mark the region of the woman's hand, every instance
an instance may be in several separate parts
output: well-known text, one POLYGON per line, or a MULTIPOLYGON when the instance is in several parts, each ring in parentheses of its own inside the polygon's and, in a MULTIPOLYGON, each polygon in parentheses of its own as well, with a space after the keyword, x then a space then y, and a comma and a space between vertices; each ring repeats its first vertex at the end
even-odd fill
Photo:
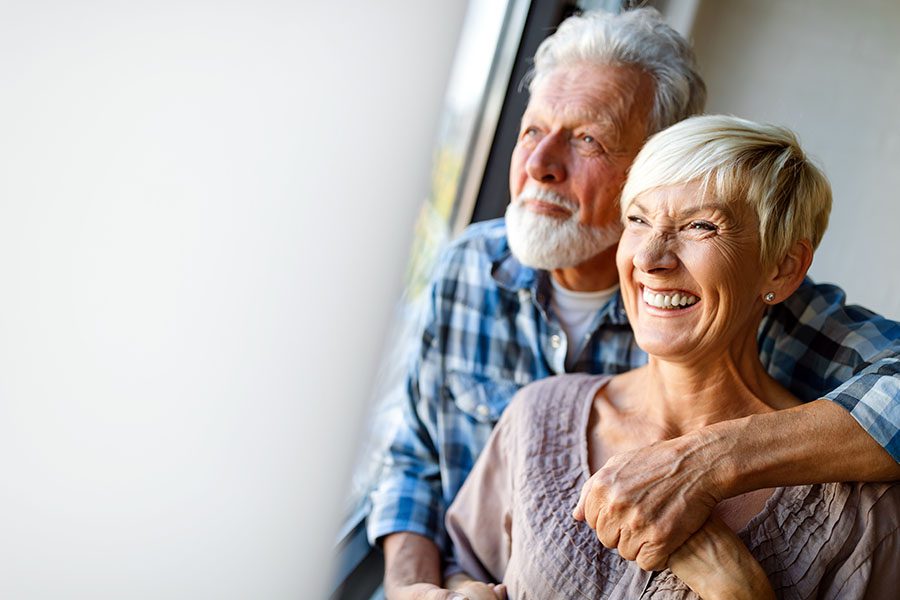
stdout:
POLYGON ((764 571, 737 535, 713 514, 699 531, 693 534, 683 545, 670 555, 668 565, 674 574, 705 600, 766 600, 775 598, 771 585, 764 571))
POLYGON ((463 573, 458 573, 448 578, 445 582, 447 589, 460 593, 468 600, 507 600, 506 587, 504 584, 489 584, 473 580, 467 575, 463 573))

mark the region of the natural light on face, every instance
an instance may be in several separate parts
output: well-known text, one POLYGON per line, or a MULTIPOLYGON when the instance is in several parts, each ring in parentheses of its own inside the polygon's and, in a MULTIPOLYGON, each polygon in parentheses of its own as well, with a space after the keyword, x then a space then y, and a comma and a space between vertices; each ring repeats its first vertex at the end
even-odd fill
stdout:
POLYGON ((693 182, 650 189, 638 195, 623 211, 625 227, 617 252, 617 265, 626 309, 639 346, 652 355, 682 360, 695 359, 725 351, 748 336, 755 342, 755 322, 764 307, 759 297, 764 275, 759 258, 758 218, 752 208, 743 202, 723 202, 702 193, 700 183, 693 182))

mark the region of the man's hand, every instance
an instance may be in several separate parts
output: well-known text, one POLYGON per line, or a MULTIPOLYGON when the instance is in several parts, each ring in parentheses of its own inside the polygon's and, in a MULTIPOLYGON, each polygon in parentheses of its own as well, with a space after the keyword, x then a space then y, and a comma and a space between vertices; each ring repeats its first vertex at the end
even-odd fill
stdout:
POLYGON ((900 479, 900 466, 843 408, 831 401, 820 399, 794 408, 719 422, 680 437, 614 456, 585 483, 573 516, 588 523, 606 547, 616 548, 625 559, 636 560, 642 569, 655 570, 665 567, 669 555, 703 525, 715 505, 723 499, 758 489, 841 481, 888 481, 900 479))
POLYGON ((583 486, 573 517, 584 521, 595 530, 600 541, 606 548, 616 548, 623 558, 636 561, 643 570, 659 570, 665 568, 669 555, 707 522, 713 508, 723 497, 719 484, 714 475, 717 439, 700 430, 691 434, 613 456, 583 486))

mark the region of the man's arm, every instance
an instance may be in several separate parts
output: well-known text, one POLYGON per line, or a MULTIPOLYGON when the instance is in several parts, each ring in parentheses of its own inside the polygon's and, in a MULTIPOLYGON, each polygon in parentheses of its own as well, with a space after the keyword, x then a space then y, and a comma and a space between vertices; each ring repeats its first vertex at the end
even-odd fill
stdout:
POLYGON ((758 340, 761 360, 769 373, 800 399, 806 401, 824 398, 834 401, 848 411, 864 430, 892 455, 896 461, 900 461, 900 324, 858 306, 846 305, 844 291, 834 285, 816 285, 807 279, 795 293, 783 302, 771 308, 761 324, 758 340))
POLYGON ((823 398, 793 409, 720 423, 679 438, 613 457, 585 485, 573 516, 588 521, 606 547, 617 547, 625 558, 636 558, 643 569, 663 568, 670 553, 703 525, 716 503, 727 497, 760 488, 841 481, 900 480, 900 394, 900 325, 859 307, 845 305, 843 291, 831 285, 814 285, 807 280, 788 300, 772 309, 761 324, 759 341, 761 360, 769 372, 801 399, 823 398))
POLYGON ((385 589, 393 589, 395 597, 419 597, 398 595, 398 590, 406 584, 423 584, 405 591, 414 593, 433 592, 441 581, 441 555, 450 549, 444 525, 446 505, 445 492, 455 483, 448 474, 460 471, 455 457, 441 456, 445 434, 463 446, 469 441, 468 432, 459 430, 459 421, 451 412, 455 407, 444 402, 445 364, 448 359, 458 358, 461 349, 447 341, 448 331, 452 330, 456 291, 467 272, 465 252, 456 244, 446 249, 435 269, 435 274, 422 301, 415 352, 407 367, 407 376, 400 403, 402 419, 393 435, 387 454, 385 466, 371 495, 372 509, 366 521, 370 544, 382 544, 386 560, 385 589))
POLYGON ((749 491, 773 487, 840 481, 871 481, 900 479, 900 465, 840 406, 824 398, 792 409, 721 422, 678 438, 614 456, 585 484, 574 517, 588 523, 607 547, 618 548, 623 557, 637 561, 641 569, 656 570, 665 567, 669 554, 704 524, 717 502, 749 491))
POLYGON ((398 533, 387 536, 384 540, 385 568, 384 590, 387 600, 505 600, 506 594, 505 585, 496 586, 475 581, 461 572, 446 580, 447 590, 441 587, 441 562, 438 547, 429 539, 412 533, 398 533))
POLYGON ((442 581, 441 570, 441 560, 438 548, 432 540, 417 534, 404 532, 389 535, 384 538, 383 547, 385 558, 384 590, 387 600, 462 600, 463 596, 440 588, 442 581))

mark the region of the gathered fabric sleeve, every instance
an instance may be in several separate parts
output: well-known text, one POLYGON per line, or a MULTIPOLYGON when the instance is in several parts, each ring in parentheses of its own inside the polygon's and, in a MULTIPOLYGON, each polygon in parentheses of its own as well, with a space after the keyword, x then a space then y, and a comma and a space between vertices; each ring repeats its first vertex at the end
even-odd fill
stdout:
POLYGON ((760 356, 769 373, 804 401, 826 398, 844 407, 875 440, 900 463, 900 324, 858 306, 847 305, 844 291, 834 285, 816 285, 807 278, 793 295, 780 304, 771 308, 760 326, 759 337, 760 356))
POLYGON ((453 544, 454 562, 444 575, 448 576, 462 570, 477 580, 491 583, 501 583, 510 560, 511 549, 516 460, 516 435, 518 416, 517 403, 514 399, 496 426, 488 443, 449 509, 446 518, 446 527, 453 544))

